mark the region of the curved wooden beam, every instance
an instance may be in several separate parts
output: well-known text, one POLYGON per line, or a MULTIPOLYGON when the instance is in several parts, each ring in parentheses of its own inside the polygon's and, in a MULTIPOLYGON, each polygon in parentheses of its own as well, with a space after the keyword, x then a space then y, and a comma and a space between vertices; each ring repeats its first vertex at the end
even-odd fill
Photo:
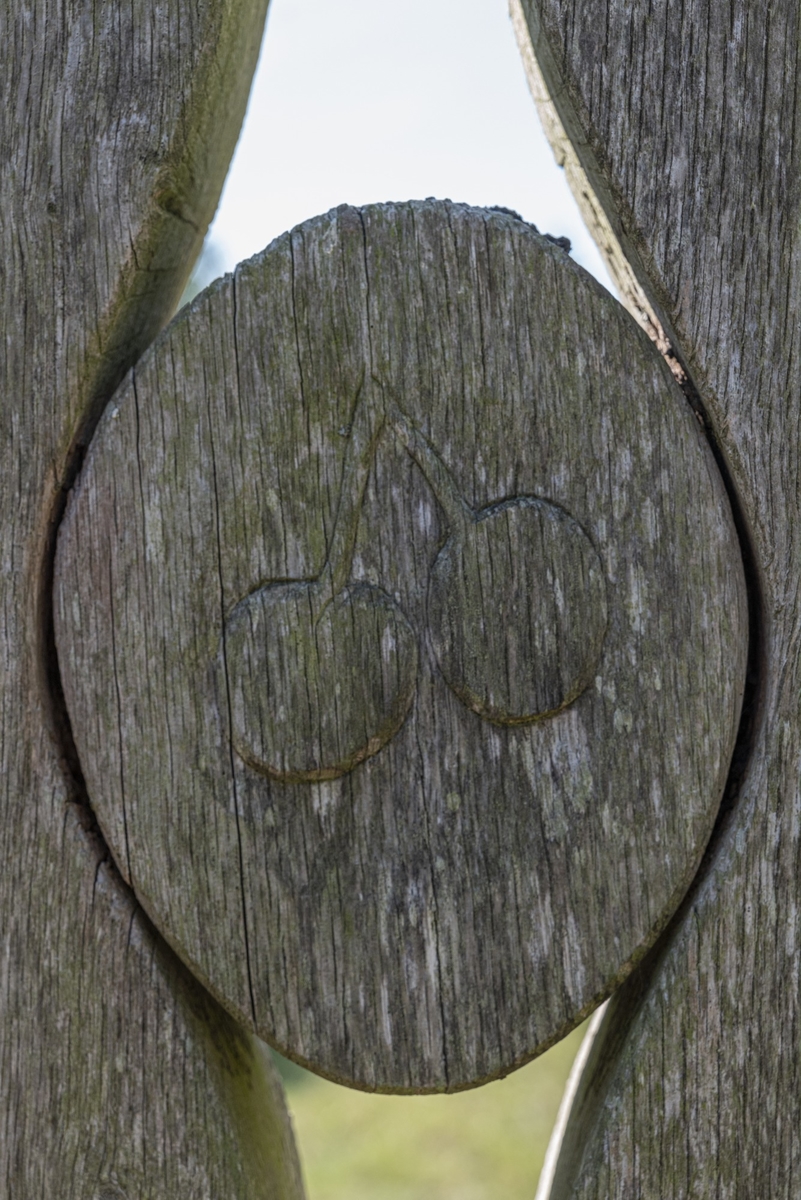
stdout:
POLYGON ((37 0, 29 5, 5 5, 0 16, 0 136, 4 157, 0 194, 0 312, 3 470, 0 474, 0 837, 3 871, 0 883, 0 1073, 5 1111, 0 1126, 0 1193, 20 1198, 54 1196, 90 1200, 176 1196, 298 1197, 302 1190, 281 1090, 260 1046, 196 985, 150 925, 114 868, 93 821, 58 694, 49 594, 55 529, 85 444, 108 395, 168 317, 178 297, 216 203, 242 119, 265 16, 265 0, 140 0, 128 5, 37 0))
POLYGON ((679 8, 604 0, 520 0, 520 23, 541 69, 553 109, 603 217, 686 374, 688 392, 705 415, 735 499, 751 595, 751 679, 728 795, 693 893, 655 952, 611 1003, 578 1093, 550 1195, 561 1197, 795 1196, 801 1150, 798 957, 801 735, 798 570, 801 536, 798 437, 801 403, 798 311, 801 215, 798 103, 799 17, 797 5, 696 0, 679 8))

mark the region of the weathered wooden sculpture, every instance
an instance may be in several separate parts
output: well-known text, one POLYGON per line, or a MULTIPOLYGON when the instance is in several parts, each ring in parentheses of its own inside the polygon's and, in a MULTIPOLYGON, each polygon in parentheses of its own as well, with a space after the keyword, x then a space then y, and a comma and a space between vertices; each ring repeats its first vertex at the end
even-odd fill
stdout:
POLYGON ((660 355, 621 307, 553 245, 511 216, 434 202, 338 211, 300 227, 196 301, 137 366, 102 418, 64 521, 56 567, 56 631, 68 710, 94 810, 118 864, 156 924, 201 979, 261 1035, 332 1077, 370 1088, 417 1091, 466 1087, 520 1064, 579 1021, 619 980, 656 936, 695 872, 719 804, 739 718, 748 624, 740 556, 724 490, 700 427, 660 355))
POLYGON ((798 711, 795 642, 795 245, 798 195, 794 111, 768 69, 767 46, 797 47, 795 14, 725 11, 705 48, 706 92, 721 107, 714 144, 684 133, 691 92, 679 52, 670 57, 670 16, 535 0, 514 12, 536 95, 642 328, 558 248, 512 214, 432 201, 338 210, 300 226, 206 292, 141 356, 170 309, 210 215, 241 112, 263 12, 247 5, 150 0, 91 29, 81 8, 54 14, 42 0, 32 25, 19 13, 0 45, 16 47, 4 80, 6 112, 20 111, 34 73, 60 114, 16 130, 0 228, 8 274, 3 305, 8 470, 3 475, 3 759, 7 817, 0 1059, 9 1102, 0 1158, 8 1194, 149 1200, 161 1196, 299 1196, 292 1137, 258 1035, 313 1069, 358 1087, 388 1091, 456 1090, 499 1076, 546 1048, 618 988, 591 1051, 549 1187, 552 1197, 795 1196, 798 1046, 771 1053, 770 1035, 794 1038, 798 711), (758 136, 745 115, 758 96, 758 136))

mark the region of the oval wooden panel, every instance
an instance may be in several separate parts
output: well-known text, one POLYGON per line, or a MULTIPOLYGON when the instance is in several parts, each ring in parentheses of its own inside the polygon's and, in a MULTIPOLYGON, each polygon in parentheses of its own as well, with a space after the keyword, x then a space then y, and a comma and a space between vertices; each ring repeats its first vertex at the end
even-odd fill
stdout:
POLYGON ((556 247, 511 215, 428 202, 338 210, 295 229, 206 293, 172 325, 117 394, 98 429, 62 530, 55 593, 59 650, 69 710, 90 793, 105 834, 146 909, 189 964, 229 1006, 284 1052, 339 1080, 381 1090, 455 1090, 501 1074, 546 1047, 605 997, 655 937, 692 877, 716 813, 736 732, 748 634, 740 555, 723 487, 698 425, 659 355, 618 304, 556 247))

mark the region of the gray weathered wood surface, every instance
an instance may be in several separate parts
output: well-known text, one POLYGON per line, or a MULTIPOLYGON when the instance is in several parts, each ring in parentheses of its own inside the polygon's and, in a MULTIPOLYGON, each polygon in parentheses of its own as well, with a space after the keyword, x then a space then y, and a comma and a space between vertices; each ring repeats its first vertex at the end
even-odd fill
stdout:
POLYGON ((17 1200, 163 1200, 167 1197, 299 1197, 302 1190, 281 1091, 261 1045, 203 992, 152 927, 115 869, 92 818, 58 697, 49 597, 55 529, 85 442, 108 395, 164 322, 176 302, 213 210, 242 116, 265 14, 262 0, 135 0, 133 4, 36 1, 0 7, 0 346, 0 448, 0 859, 0 1104, 0 1195, 17 1200))
POLYGON ((384 1090, 456 1089, 493 1077, 530 1057, 572 1027, 622 979, 664 926, 695 872, 718 807, 738 723, 748 622, 740 553, 719 474, 695 416, 659 354, 619 304, 557 248, 510 215, 423 202, 340 210, 301 226, 196 300, 137 365, 104 413, 61 530, 55 592, 58 644, 69 711, 98 820, 138 898, 184 959, 241 1018, 288 1053, 337 1079, 384 1090))
POLYGON ((752 604, 751 679, 732 783, 710 849, 691 895, 655 952, 612 1002, 579 1091, 551 1195, 587 1198, 797 1198, 801 1184, 801 1059, 799 1055, 799 895, 801 836, 801 760, 799 430, 801 411, 798 304, 801 223, 798 6, 788 2, 692 0, 679 8, 613 0, 522 0, 522 9, 554 107, 614 235, 671 344, 683 359, 706 413, 741 509, 752 604))

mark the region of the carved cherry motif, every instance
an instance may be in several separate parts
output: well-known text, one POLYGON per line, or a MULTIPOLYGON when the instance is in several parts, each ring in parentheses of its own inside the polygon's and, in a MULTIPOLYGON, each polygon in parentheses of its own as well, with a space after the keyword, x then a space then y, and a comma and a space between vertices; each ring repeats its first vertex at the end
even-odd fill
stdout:
MULTIPOLYGON (((280 781, 309 782, 337 778, 379 751, 399 729, 413 700, 417 663, 416 635, 397 603, 382 589, 364 582, 348 584, 366 483, 386 420, 382 398, 360 394, 348 445, 331 549, 317 579, 266 583, 246 596, 227 617, 220 653, 220 687, 229 706, 233 745, 246 764, 280 781)), ((428 624, 439 668, 460 700, 479 715, 504 726, 550 717, 574 701, 591 680, 600 655, 607 619, 603 566, 589 538, 564 509, 533 496, 514 497, 475 511, 465 502, 444 463, 394 400, 386 408, 400 439, 423 472, 447 518, 450 534, 433 564, 429 586, 428 624)))

